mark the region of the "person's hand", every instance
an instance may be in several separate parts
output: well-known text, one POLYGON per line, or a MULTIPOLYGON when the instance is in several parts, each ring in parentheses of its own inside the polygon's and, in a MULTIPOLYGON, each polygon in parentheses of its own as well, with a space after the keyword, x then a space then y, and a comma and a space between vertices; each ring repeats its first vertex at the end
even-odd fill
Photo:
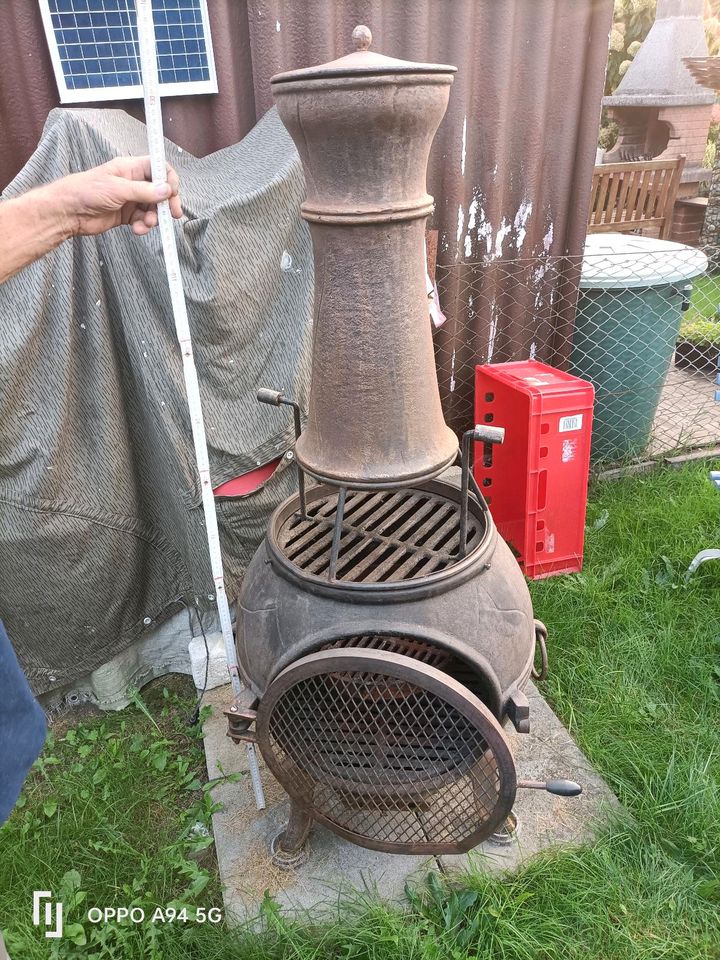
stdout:
POLYGON ((116 159, 88 171, 67 176, 49 185, 45 190, 51 193, 69 235, 97 235, 119 225, 130 225, 134 233, 140 236, 147 234, 158 222, 157 203, 168 199, 172 216, 178 220, 183 214, 178 193, 179 178, 171 166, 167 164, 167 183, 155 186, 151 181, 150 157, 127 157, 116 159))

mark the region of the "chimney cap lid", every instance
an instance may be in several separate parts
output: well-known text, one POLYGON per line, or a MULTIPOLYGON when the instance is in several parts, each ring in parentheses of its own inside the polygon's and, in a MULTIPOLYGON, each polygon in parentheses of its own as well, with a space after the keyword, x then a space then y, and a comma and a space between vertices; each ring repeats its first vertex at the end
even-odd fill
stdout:
POLYGON ((416 62, 393 58, 371 51, 372 33, 366 25, 357 25, 353 31, 352 38, 355 49, 352 53, 323 64, 277 74, 270 79, 272 84, 286 83, 298 80, 318 80, 333 77, 348 77, 382 75, 427 73, 434 74, 453 74, 458 70, 455 66, 444 64, 416 62))

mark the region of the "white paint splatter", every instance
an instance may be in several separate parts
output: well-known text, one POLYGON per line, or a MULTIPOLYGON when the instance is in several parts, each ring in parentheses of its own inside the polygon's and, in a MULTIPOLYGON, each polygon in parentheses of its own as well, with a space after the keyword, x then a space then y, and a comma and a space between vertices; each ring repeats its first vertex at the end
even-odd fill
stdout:
POLYGON ((285 271, 289 271, 292 267, 293 262, 291 256, 287 250, 284 250, 282 254, 280 264, 281 270, 285 271))
POLYGON ((279 20, 276 20, 276 24, 275 28, 277 33, 279 33, 281 31, 281 27, 280 22, 279 20))
POLYGON ((516 247, 518 251, 521 249, 527 232, 526 228, 527 222, 532 212, 533 206, 532 202, 528 200, 523 200, 514 218, 514 227, 517 233, 516 240, 516 247))
POLYGON ((454 349, 451 360, 451 369, 450 386, 449 388, 451 393, 454 392, 456 384, 454 373, 455 373, 455 363, 456 353, 454 349))
POLYGON ((476 220, 478 208, 478 199, 474 198, 471 203, 469 208, 468 215, 468 230, 470 231, 476 228, 476 220))
POLYGON ((492 235, 493 233, 491 221, 487 220, 484 208, 480 207, 480 223, 478 227, 478 240, 485 239, 486 245, 486 252, 489 254, 492 248, 492 235))
POLYGON ((498 164, 496 163, 493 168, 492 173, 492 178, 495 179, 497 175, 498 169, 498 164))
POLYGON ((503 252, 502 247, 504 241, 508 234, 511 232, 512 226, 504 216, 496 236, 495 241, 494 256, 498 258, 502 257, 503 252))
POLYGON ((464 209, 461 203, 458 208, 458 218, 457 235, 456 239, 458 244, 460 243, 463 231, 465 218, 464 209))
POLYGON ((477 198, 474 198, 470 205, 468 213, 468 231, 465 237, 464 246, 464 251, 466 259, 471 257, 472 253, 472 231, 476 228, 476 224, 478 207, 478 202, 477 198))
POLYGON ((467 117, 465 116, 463 121, 462 138, 461 161, 461 175, 464 176, 465 170, 467 135, 467 117))
POLYGON ((543 238, 543 248, 545 253, 548 254, 553 240, 553 224, 551 221, 546 232, 543 238))
POLYGON ((537 351, 537 344, 533 340, 530 347, 529 360, 535 360, 537 351))

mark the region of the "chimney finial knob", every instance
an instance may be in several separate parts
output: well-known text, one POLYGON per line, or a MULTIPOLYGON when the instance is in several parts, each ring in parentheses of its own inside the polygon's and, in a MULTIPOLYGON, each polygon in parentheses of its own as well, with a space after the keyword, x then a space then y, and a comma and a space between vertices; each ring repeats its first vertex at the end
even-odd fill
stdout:
POLYGON ((357 25, 352 32, 352 38, 356 51, 362 51, 366 50, 370 47, 372 40, 372 34, 369 28, 364 25, 357 25))

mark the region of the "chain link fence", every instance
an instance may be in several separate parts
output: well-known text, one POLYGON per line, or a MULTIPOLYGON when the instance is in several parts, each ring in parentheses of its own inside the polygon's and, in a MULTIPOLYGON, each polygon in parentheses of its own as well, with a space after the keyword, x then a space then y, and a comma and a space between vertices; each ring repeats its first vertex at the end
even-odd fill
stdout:
POLYGON ((535 359, 560 368, 592 382, 596 391, 592 460, 597 465, 657 458, 720 443, 720 403, 715 400, 717 365, 720 352, 720 271, 712 272, 702 251, 687 247, 669 250, 644 238, 624 237, 621 252, 613 252, 612 243, 594 234, 583 257, 546 257, 501 261, 490 255, 476 263, 437 264, 436 275, 440 304, 448 319, 435 329, 436 357, 446 419, 459 432, 473 422, 474 382, 476 364, 535 359))

